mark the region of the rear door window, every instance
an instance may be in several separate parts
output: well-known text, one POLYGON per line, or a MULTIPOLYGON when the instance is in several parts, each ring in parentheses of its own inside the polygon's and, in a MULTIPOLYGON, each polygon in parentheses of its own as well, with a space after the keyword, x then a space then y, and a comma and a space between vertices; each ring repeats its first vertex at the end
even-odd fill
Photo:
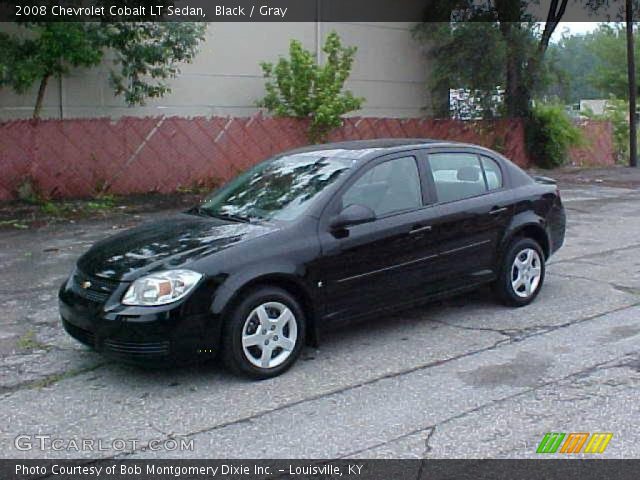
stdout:
POLYGON ((495 190, 499 189, 503 187, 503 181, 501 169, 496 161, 488 157, 482 156, 481 159, 482 166, 486 177, 488 189, 491 190, 495 190))
POLYGON ((429 164, 434 182, 438 202, 443 203, 459 200, 476 196, 487 192, 487 187, 479 157, 475 154, 463 153, 434 153, 429 155, 429 164))

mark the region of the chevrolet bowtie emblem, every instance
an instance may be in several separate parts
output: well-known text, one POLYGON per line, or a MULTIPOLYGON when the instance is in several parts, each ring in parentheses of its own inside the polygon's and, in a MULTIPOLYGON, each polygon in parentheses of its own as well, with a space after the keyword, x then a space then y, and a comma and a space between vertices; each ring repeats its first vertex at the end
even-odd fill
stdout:
POLYGON ((90 281, 86 281, 82 283, 81 286, 83 289, 87 289, 91 287, 91 285, 92 285, 90 281))

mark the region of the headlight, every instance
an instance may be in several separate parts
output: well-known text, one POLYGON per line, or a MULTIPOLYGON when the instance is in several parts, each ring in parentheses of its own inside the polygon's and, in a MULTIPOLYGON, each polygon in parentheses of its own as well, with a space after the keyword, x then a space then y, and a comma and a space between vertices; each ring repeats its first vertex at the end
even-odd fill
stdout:
POLYGON ((122 300, 122 304, 136 306, 153 306, 169 304, 179 300, 187 295, 196 285, 202 277, 202 274, 188 270, 169 270, 148 275, 140 278, 134 281, 127 291, 122 300))

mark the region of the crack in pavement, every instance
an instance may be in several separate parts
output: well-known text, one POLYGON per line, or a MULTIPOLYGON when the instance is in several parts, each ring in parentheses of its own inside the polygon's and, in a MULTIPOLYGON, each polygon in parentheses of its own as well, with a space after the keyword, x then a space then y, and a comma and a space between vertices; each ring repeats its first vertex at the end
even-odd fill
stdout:
POLYGON ((583 276, 571 274, 551 272, 552 271, 547 271, 546 274, 563 278, 570 279, 581 280, 603 284, 611 286, 612 285, 608 282, 601 280, 583 276))
MULTIPOLYGON (((224 422, 205 428, 180 435, 186 437, 191 437, 216 431, 227 427, 249 423, 262 417, 288 409, 305 403, 323 399, 333 395, 337 395, 366 386, 389 379, 395 378, 415 372, 442 365, 460 359, 495 349, 509 340, 505 339, 496 342, 488 347, 441 360, 436 361, 395 372, 372 378, 364 382, 349 385, 301 399, 250 415, 240 418, 224 422)), ((116 459, 133 455, 140 449, 122 452, 104 459, 116 459)))
POLYGON ((592 213, 587 210, 582 209, 573 207, 570 207, 565 205, 565 210, 569 211, 573 211, 582 214, 589 214, 592 213))
POLYGON ((442 320, 434 319, 430 319, 430 321, 453 328, 456 328, 464 330, 475 331, 481 331, 486 332, 497 333, 506 337, 510 339, 512 336, 509 332, 511 331, 507 329, 495 329, 487 327, 471 327, 469 326, 452 324, 442 320))
POLYGON ((0 386, 0 400, 4 400, 21 391, 29 390, 39 388, 43 388, 52 386, 63 380, 76 377, 96 370, 100 368, 112 364, 109 362, 103 362, 84 368, 67 370, 62 372, 49 374, 34 380, 32 380, 14 385, 9 387, 4 386, 0 386))
POLYGON ((612 283, 610 285, 615 289, 620 291, 626 293, 634 295, 640 295, 640 288, 637 288, 620 285, 612 283))
POLYGON ((432 447, 430 443, 436 431, 437 426, 435 425, 427 428, 427 436, 425 440, 425 450, 423 454, 423 458, 427 458, 428 454, 432 451, 432 447))
POLYGON ((49 285, 26 288, 14 290, 0 290, 0 295, 18 295, 51 290, 53 290, 52 293, 53 294, 58 291, 56 285, 60 285, 67 277, 57 277, 57 279, 51 282, 53 284, 49 285))
MULTIPOLYGON (((477 327, 453 324, 445 321, 432 319, 431 321, 445 325, 454 328, 465 330, 497 333, 507 337, 508 339, 507 343, 513 343, 521 341, 541 333, 546 333, 556 326, 550 326, 546 325, 526 327, 521 329, 497 329, 486 327, 477 327)), ((569 323, 572 324, 577 324, 581 319, 569 323)), ((610 313, 609 311, 604 314, 610 313)))
POLYGON ((582 264, 584 264, 599 267, 605 267, 607 266, 605 262, 605 264, 596 262, 597 261, 592 261, 584 259, 579 259, 575 260, 575 263, 582 264))
MULTIPOLYGON (((382 441, 368 447, 362 448, 363 449, 354 450, 344 454, 340 454, 335 456, 336 459, 342 459, 352 457, 358 455, 367 451, 376 449, 391 443, 391 441, 382 441)), ((420 434, 429 430, 430 429, 435 429, 435 427, 422 427, 410 431, 396 437, 394 437, 393 441, 399 441, 417 434, 420 434)), ((432 434, 427 433, 427 438, 426 443, 428 448, 428 442, 432 434)))
POLYGON ((486 327, 473 327, 453 324, 440 320, 431 319, 431 321, 459 329, 475 331, 487 331, 501 334, 508 337, 508 340, 503 340, 496 343, 507 343, 507 344, 519 342, 535 336, 541 335, 555 331, 559 329, 581 324, 595 319, 604 316, 640 306, 640 301, 631 304, 612 309, 602 313, 595 314, 582 318, 556 325, 540 325, 519 329, 493 329, 486 327))
POLYGON ((346 458, 366 452, 387 445, 395 443, 415 434, 425 433, 427 434, 425 455, 434 449, 430 443, 437 429, 442 427, 454 421, 459 420, 467 416, 481 411, 486 408, 496 406, 519 397, 535 393, 541 389, 564 382, 573 378, 584 378, 589 376, 595 372, 615 368, 628 368, 637 369, 638 356, 631 354, 624 357, 632 357, 632 360, 618 360, 602 362, 594 365, 583 370, 578 371, 557 379, 542 383, 538 385, 499 399, 493 399, 488 402, 445 419, 435 424, 420 428, 369 447, 354 451, 338 458, 346 458))
POLYGON ((615 283, 583 276, 573 274, 569 274, 552 272, 547 272, 548 275, 551 275, 569 279, 574 279, 594 282, 610 286, 611 287, 616 290, 636 296, 640 295, 640 288, 626 286, 615 283))
MULTIPOLYGON (((502 339, 487 347, 444 359, 413 367, 396 372, 392 372, 379 377, 375 377, 357 384, 349 385, 326 392, 308 397, 240 418, 224 422, 205 428, 182 434, 181 436, 187 438, 209 433, 229 427, 248 423, 266 416, 275 413, 300 405, 343 393, 390 379, 399 377, 423 370, 439 366, 482 353, 491 351, 503 346, 537 336, 542 335, 597 319, 604 316, 640 306, 640 301, 633 304, 590 316, 563 324, 545 327, 541 330, 513 340, 510 338, 502 339)), ((544 383, 527 391, 534 391, 542 386, 573 377, 585 372, 590 372, 612 362, 608 361, 597 364, 582 371, 573 373, 560 379, 544 383)), ((102 459, 116 459, 130 457, 142 449, 128 450, 102 459)), ((460 414, 451 418, 452 420, 477 410, 482 407, 494 404, 497 401, 493 400, 485 405, 460 414)), ((414 434, 427 430, 426 428, 421 428, 409 433, 414 434)), ((410 434, 403 434, 401 439, 410 434)))
POLYGON ((546 265, 554 265, 564 263, 573 262, 577 260, 595 258, 604 255, 626 251, 640 248, 640 244, 636 243, 637 244, 626 245, 628 246, 619 247, 611 249, 603 250, 573 257, 565 258, 558 260, 553 260, 546 265))

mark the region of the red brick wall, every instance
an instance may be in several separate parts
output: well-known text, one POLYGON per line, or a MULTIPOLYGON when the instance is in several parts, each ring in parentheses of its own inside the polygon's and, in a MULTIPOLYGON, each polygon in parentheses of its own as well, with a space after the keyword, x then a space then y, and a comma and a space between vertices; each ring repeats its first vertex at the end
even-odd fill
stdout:
MULTIPOLYGON (((106 187, 107 192, 121 195, 155 191, 169 193, 182 187, 219 182, 276 153, 307 144, 305 122, 296 119, 274 118, 257 115, 249 118, 181 118, 177 117, 104 119, 17 121, 0 123, 0 200, 13 199, 20 184, 28 178, 46 197, 57 198, 87 197, 106 187)), ((389 119, 379 118, 352 118, 331 134, 331 141, 393 137, 415 137, 453 140, 479 144, 498 150, 524 168, 529 164, 525 149, 523 123, 518 120, 465 122, 454 120, 389 119)), ((583 164, 605 165, 614 163, 610 125, 588 124, 584 127, 595 140, 589 147, 571 153, 571 160, 583 164)))
POLYGON ((576 166, 605 166, 615 164, 615 153, 613 131, 613 127, 610 122, 584 121, 580 125, 583 131, 584 145, 579 148, 572 149, 569 156, 569 164, 576 166))

